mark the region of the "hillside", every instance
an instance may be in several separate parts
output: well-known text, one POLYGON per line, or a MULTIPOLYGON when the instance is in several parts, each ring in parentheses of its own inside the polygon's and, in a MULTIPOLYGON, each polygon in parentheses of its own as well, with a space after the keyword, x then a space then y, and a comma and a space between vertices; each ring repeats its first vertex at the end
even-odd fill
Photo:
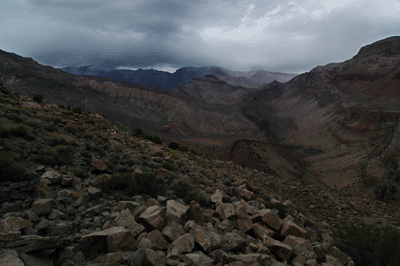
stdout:
MULTIPOLYGON (((182 152, 133 136, 134 132, 125 126, 107 121, 102 116, 85 113, 76 113, 57 106, 40 104, 28 98, 1 88, 0 100, 1 136, 0 162, 1 180, 0 236, 2 240, 0 262, 22 265, 32 263, 47 265, 174 265, 181 263, 189 265, 211 265, 222 263, 280 265, 279 261, 302 261, 310 263, 335 261, 352 265, 351 258, 332 245, 327 223, 307 213, 302 213, 301 208, 290 201, 287 183, 265 173, 241 167, 229 162, 213 161, 192 152, 182 152), (323 245, 329 246, 330 250, 322 250, 323 245), (266 183, 274 186, 259 186, 266 183)), ((341 200, 335 200, 334 204, 343 204, 341 200)), ((293 185, 302 186, 293 180, 293 185)))

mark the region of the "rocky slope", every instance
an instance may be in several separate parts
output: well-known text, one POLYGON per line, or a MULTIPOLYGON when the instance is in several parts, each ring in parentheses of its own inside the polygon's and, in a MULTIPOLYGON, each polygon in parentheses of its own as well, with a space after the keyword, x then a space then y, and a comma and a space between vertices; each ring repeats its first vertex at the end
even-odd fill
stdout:
POLYGON ((347 194, 391 200, 397 200, 400 196, 397 178, 399 171, 397 163, 399 156, 397 147, 400 109, 398 89, 400 84, 397 77, 400 70, 399 37, 393 37, 372 44, 362 48, 354 58, 342 63, 331 64, 325 67, 318 67, 310 72, 297 76, 288 83, 267 85, 265 89, 254 93, 245 106, 243 113, 251 120, 275 142, 302 150, 309 148, 321 151, 316 155, 304 154, 303 159, 308 163, 307 172, 323 182, 327 186, 347 194), (271 90, 277 90, 276 94, 271 94, 271 90))
MULTIPOLYGON (((265 173, 241 167, 229 162, 211 160, 193 153, 184 153, 132 136, 132 131, 128 127, 105 120, 102 116, 86 113, 78 114, 54 105, 42 105, 24 97, 0 87, 0 164, 1 178, 0 195, 2 204, 0 210, 0 265, 216 265, 354 265, 352 259, 335 246, 326 222, 304 211, 290 200, 296 200, 297 191, 302 191, 305 200, 312 193, 326 200, 326 204, 341 204, 339 211, 346 212, 346 201, 332 198, 329 194, 310 187, 304 190, 298 180, 286 181, 265 173)), ((358 219, 354 212, 351 217, 358 219)), ((361 208, 361 203, 354 208, 361 208)))

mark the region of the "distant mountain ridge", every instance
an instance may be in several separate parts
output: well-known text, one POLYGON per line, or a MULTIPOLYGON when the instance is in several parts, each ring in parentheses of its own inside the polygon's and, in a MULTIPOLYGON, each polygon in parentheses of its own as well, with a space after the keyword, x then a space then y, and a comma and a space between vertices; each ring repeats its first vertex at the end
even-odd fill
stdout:
POLYGON ((286 82, 297 75, 277 72, 272 72, 260 70, 244 71, 235 71, 215 66, 203 67, 184 67, 177 70, 173 73, 151 69, 140 69, 136 70, 118 69, 105 65, 101 66, 91 65, 87 66, 59 68, 61 70, 71 74, 78 75, 96 76, 106 78, 111 78, 120 83, 129 83, 153 87, 160 89, 170 89, 176 86, 185 84, 194 78, 201 78, 207 75, 213 75, 233 86, 240 86, 248 88, 261 86, 269 83, 275 80, 281 82, 286 82))

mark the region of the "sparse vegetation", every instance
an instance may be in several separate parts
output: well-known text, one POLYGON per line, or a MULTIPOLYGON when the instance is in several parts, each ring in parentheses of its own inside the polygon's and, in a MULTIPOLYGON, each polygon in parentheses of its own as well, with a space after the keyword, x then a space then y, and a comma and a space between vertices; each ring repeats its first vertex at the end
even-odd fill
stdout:
POLYGON ((352 257, 356 265, 369 266, 381 265, 384 266, 395 266, 400 265, 400 230, 389 225, 384 226, 378 225, 365 225, 361 226, 353 225, 349 225, 345 226, 341 226, 335 230, 333 236, 336 242, 342 250, 352 257))
POLYGON ((179 149, 179 144, 175 142, 170 142, 168 146, 168 148, 176 150, 179 149))
POLYGON ((40 104, 43 102, 43 98, 45 98, 41 95, 37 94, 35 95, 34 95, 32 99, 34 99, 32 100, 40 104))
POLYGON ((111 178, 105 180, 98 185, 101 189, 108 193, 121 192, 128 196, 140 195, 145 194, 155 197, 158 195, 164 195, 166 190, 166 186, 164 185, 163 180, 157 177, 154 172, 145 173, 132 175, 131 173, 121 173, 113 174, 111 178))

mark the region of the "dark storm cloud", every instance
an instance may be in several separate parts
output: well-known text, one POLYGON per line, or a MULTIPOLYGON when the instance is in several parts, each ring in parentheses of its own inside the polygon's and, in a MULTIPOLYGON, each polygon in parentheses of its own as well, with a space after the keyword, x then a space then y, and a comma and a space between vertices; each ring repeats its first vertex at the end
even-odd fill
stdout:
POLYGON ((177 67, 192 65, 196 66, 215 65, 238 70, 257 69, 286 72, 300 72, 309 70, 317 65, 349 59, 356 53, 361 46, 398 33, 400 5, 398 1, 388 0, 383 2, 339 0, 333 1, 268 1, 248 0, 244 1, 226 0, 115 0, 17 0, 0 2, 0 49, 31 57, 42 63, 55 66, 94 64, 113 66, 138 67, 170 66, 177 67))

